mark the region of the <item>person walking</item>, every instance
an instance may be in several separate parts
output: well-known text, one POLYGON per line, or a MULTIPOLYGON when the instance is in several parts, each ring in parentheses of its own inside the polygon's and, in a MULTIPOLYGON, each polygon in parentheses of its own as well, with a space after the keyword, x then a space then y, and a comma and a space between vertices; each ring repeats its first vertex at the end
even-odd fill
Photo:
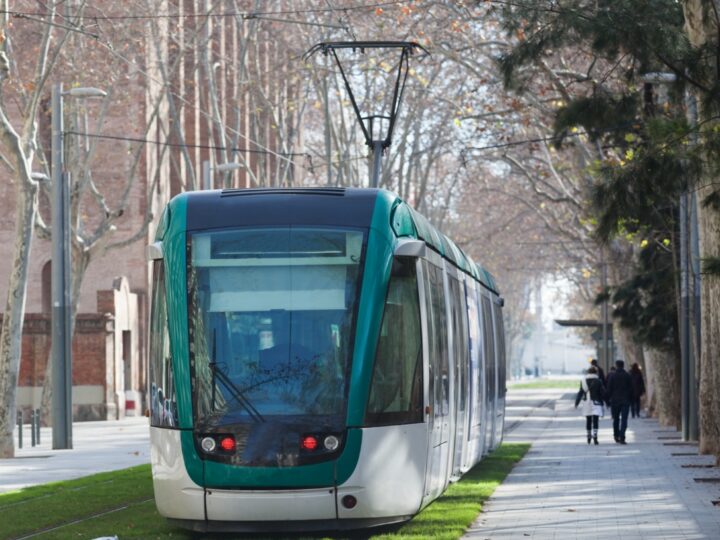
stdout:
POLYGON ((607 401, 611 408, 613 423, 613 430, 615 442, 622 444, 626 444, 625 435, 627 427, 630 404, 633 398, 633 389, 632 378, 628 372, 624 370, 624 361, 618 359, 615 363, 615 371, 609 374, 607 386, 607 401))
POLYGON ((630 375, 632 379, 633 389, 633 398, 631 402, 631 414, 632 418, 639 417, 640 415, 640 408, 641 398, 645 393, 646 390, 643 375, 638 363, 633 363, 630 370, 630 375))
POLYGON ((604 406, 603 399, 605 392, 605 388, 598 374, 596 366, 590 366, 587 371, 587 375, 581 382, 580 388, 576 397, 575 408, 583 401, 582 413, 586 418, 587 443, 590 444, 592 439, 595 445, 599 445, 598 438, 598 431, 599 417, 604 416, 604 406))
POLYGON ((600 365, 599 364, 597 359, 593 358, 590 363, 596 368, 598 376, 604 387, 607 383, 606 377, 604 371, 600 365))

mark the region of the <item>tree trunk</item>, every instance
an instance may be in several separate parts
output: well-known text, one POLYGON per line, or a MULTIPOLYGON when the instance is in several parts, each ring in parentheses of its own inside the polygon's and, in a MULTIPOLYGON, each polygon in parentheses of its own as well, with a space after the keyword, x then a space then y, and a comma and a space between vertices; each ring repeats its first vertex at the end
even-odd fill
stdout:
POLYGON ((16 397, 21 355, 22 333, 25 306, 28 266, 31 244, 33 226, 37 209, 37 186, 33 183, 18 184, 16 196, 16 216, 15 225, 16 237, 13 254, 12 267, 0 338, 0 458, 14 457, 14 437, 13 433, 16 417, 16 397))
MULTIPOLYGON (((700 453, 712 453, 720 459, 720 380, 720 276, 705 273, 702 277, 701 294, 701 327, 702 331, 701 346, 701 358, 699 374, 700 381, 699 394, 699 420, 700 440, 699 449, 700 453)), ((698 191, 698 211, 701 257, 720 257, 720 213, 712 208, 703 208, 702 201, 712 191, 712 187, 704 187, 698 191)))
MULTIPOLYGON (((705 273, 702 277, 701 294, 701 353, 699 375, 699 427, 700 433, 699 452, 714 454, 720 464, 720 397, 717 392, 720 387, 720 277, 705 273)), ((716 0, 684 0, 683 5, 686 32, 693 47, 700 47, 707 43, 717 43, 719 31, 716 15, 718 7, 716 0)), ((714 178, 706 174, 701 180, 701 185, 698 191, 698 221, 700 241, 700 258, 720 257, 720 212, 712 207, 704 208, 703 201, 714 189, 714 178)), ((715 68, 717 60, 717 51, 707 59, 712 87, 716 82, 719 74, 715 68)), ((708 122, 711 113, 700 110, 698 120, 705 130, 714 129, 717 122, 708 122)), ((708 161, 717 160, 717 156, 708 156, 708 161)))
POLYGON ((673 426, 679 429, 681 421, 680 370, 680 362, 677 353, 653 349, 645 349, 645 355, 646 363, 650 368, 655 395, 655 411, 660 424, 666 426, 673 426))
POLYGON ((643 349, 643 354, 645 361, 646 389, 646 406, 649 416, 655 417, 657 412, 657 395, 655 391, 655 387, 656 372, 653 360, 647 349, 643 349))

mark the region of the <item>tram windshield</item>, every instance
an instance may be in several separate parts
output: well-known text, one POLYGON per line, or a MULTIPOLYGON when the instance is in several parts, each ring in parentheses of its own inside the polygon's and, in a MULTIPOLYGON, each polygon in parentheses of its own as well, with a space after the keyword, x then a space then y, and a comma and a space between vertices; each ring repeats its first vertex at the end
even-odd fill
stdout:
MULTIPOLYGON (((286 437, 288 432, 343 431, 344 423, 364 233, 358 230, 285 227, 281 228, 242 229, 192 233, 189 242, 189 303, 191 366, 193 371, 193 400, 197 426, 201 429, 247 426, 239 431, 265 432, 265 436, 286 437)), ((256 461, 258 465, 270 465, 278 449, 271 443, 256 461)), ((254 462, 249 454, 242 461, 254 462)))

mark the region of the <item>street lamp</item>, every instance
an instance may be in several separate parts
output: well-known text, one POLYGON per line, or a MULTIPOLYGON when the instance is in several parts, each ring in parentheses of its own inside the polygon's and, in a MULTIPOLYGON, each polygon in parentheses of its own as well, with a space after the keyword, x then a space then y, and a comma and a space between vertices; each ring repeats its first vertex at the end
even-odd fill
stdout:
POLYGON ((61 83, 53 84, 51 96, 52 136, 51 170, 52 174, 52 277, 51 286, 52 302, 51 323, 52 355, 52 403, 53 449, 72 449, 72 355, 71 342, 72 338, 71 301, 71 230, 69 174, 64 170, 64 142, 63 97, 106 97, 106 92, 96 88, 73 88, 64 92, 61 83))
POLYGON ((212 173, 213 171, 222 172, 227 172, 240 169, 245 167, 243 163, 234 162, 222 163, 212 166, 210 160, 203 160, 203 177, 202 190, 209 190, 214 189, 214 181, 212 173))

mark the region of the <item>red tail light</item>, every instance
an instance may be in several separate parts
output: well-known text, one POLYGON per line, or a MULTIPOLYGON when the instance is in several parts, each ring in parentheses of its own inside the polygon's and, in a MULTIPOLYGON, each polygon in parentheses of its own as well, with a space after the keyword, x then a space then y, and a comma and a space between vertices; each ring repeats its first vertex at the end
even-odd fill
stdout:
POLYGON ((227 452, 231 452, 235 450, 235 440, 233 437, 227 436, 222 438, 220 442, 220 446, 223 450, 227 452))
POLYGON ((313 436, 306 436, 302 438, 301 444, 302 448, 309 451, 314 451, 318 447, 319 443, 317 438, 313 436))

